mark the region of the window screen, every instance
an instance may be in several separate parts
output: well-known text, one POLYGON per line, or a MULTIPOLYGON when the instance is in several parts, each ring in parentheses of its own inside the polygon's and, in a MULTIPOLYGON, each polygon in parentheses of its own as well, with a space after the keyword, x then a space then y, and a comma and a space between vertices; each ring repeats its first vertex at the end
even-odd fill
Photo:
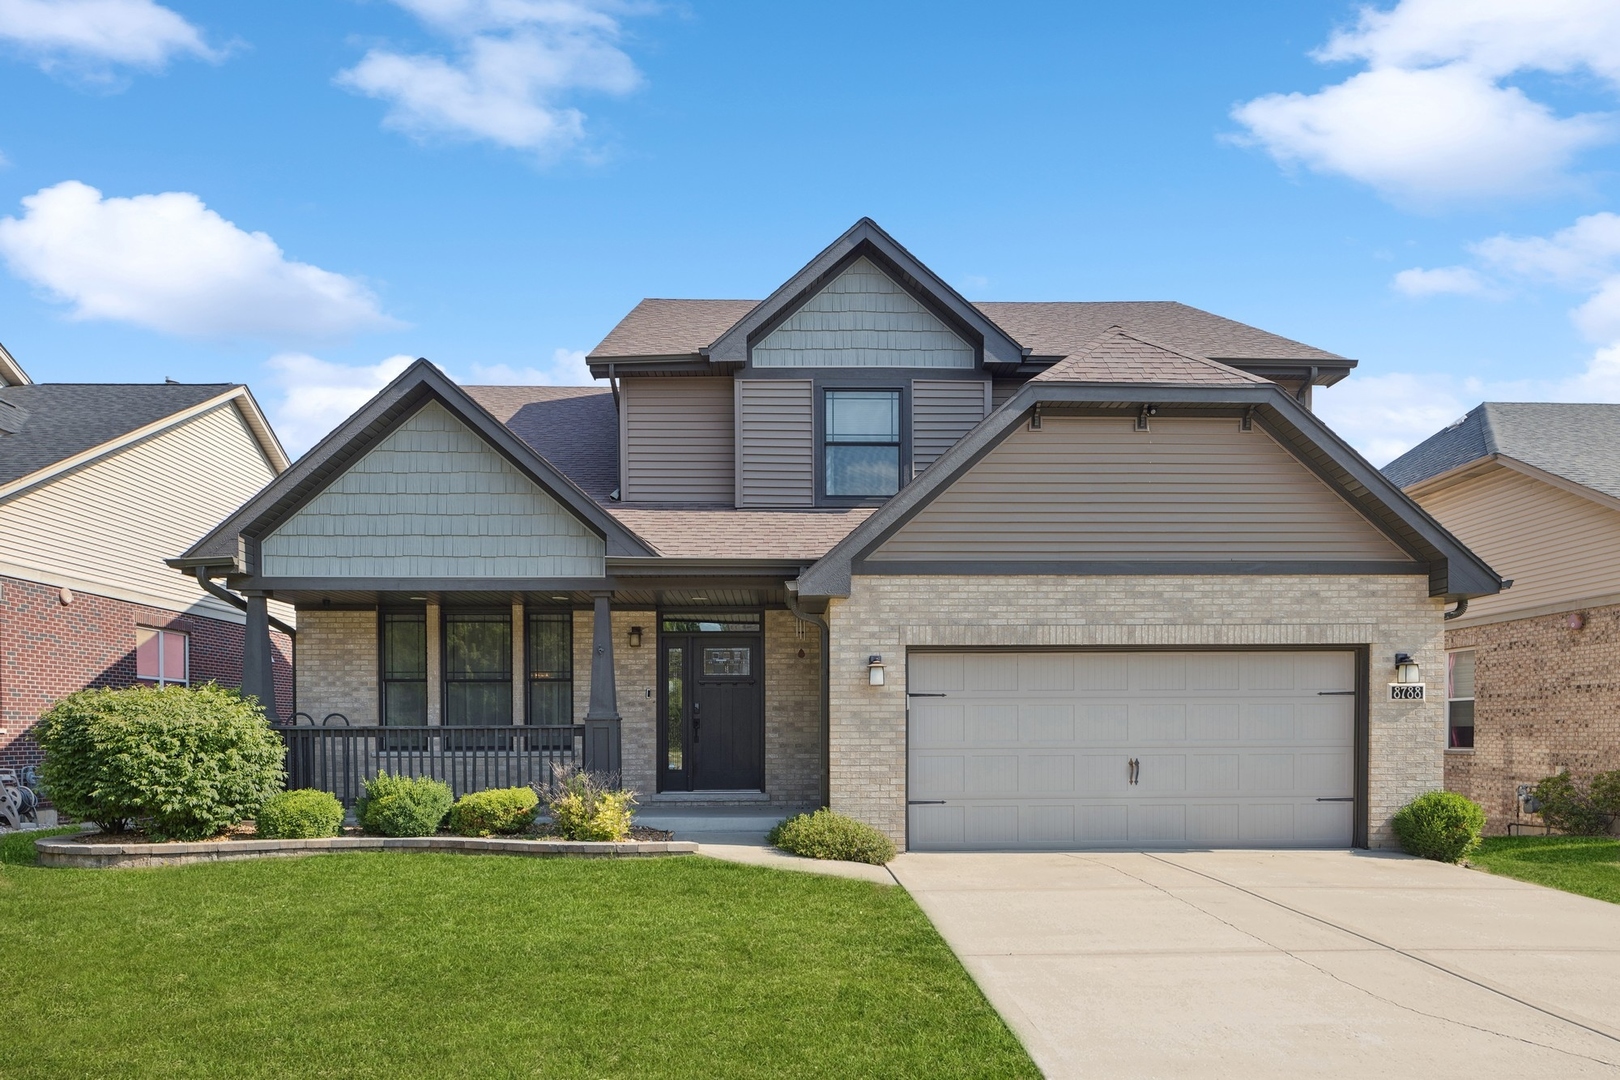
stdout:
POLYGON ((512 620, 509 612, 485 614, 481 613, 450 612, 444 615, 445 724, 452 726, 481 726, 508 725, 512 723, 512 620))
POLYGON ((527 635, 528 723, 532 725, 568 725, 573 723, 573 641, 571 612, 529 613, 527 635))
POLYGON ((382 706, 382 724, 390 726, 421 726, 427 723, 427 640, 425 615, 421 613, 385 613, 381 624, 383 685, 382 706))
POLYGON ((900 392, 891 390, 828 390, 825 395, 824 495, 841 497, 865 497, 894 495, 898 491, 900 472, 900 392))

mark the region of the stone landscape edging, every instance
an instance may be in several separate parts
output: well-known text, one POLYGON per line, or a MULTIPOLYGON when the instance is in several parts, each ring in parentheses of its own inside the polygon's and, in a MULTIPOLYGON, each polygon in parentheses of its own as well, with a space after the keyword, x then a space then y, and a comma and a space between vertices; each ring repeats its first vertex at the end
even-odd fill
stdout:
POLYGON ((486 838, 450 836, 404 837, 349 836, 308 839, 254 839, 176 843, 135 842, 129 843, 84 843, 69 835, 36 839, 37 862, 42 866, 101 869, 151 867, 260 858, 291 857, 357 850, 413 850, 444 851, 471 854, 501 854, 537 857, 582 857, 611 858, 671 856, 696 854, 699 844, 688 841, 649 841, 593 842, 498 837, 486 838))

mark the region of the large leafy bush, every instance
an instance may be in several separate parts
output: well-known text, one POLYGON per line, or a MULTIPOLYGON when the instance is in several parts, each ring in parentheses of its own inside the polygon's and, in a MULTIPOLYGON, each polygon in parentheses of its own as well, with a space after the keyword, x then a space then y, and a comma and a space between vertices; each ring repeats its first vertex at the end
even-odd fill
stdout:
POLYGON ((494 834, 512 834, 521 832, 534 821, 539 800, 533 789, 528 787, 502 788, 466 794, 450 810, 449 827, 452 832, 466 836, 488 836, 494 834))
POLYGON ((250 816, 283 784, 284 745, 253 700, 212 683, 190 688, 180 686, 85 690, 65 697, 43 716, 34 733, 45 753, 43 776, 56 807, 77 818, 93 821, 106 831, 122 831, 137 819, 145 819, 156 838, 189 840, 210 837, 250 816))
POLYGON ((860 862, 878 865, 886 863, 896 856, 896 846, 887 836, 872 827, 823 807, 811 814, 801 814, 778 823, 767 835, 767 842, 785 851, 812 858, 860 862))
POLYGON ((302 839, 332 837, 339 834, 344 815, 343 807, 337 798, 328 792, 312 789, 299 789, 277 793, 270 797, 255 815, 257 836, 273 839, 302 839))
POLYGON ((1393 826, 1402 847, 1409 854, 1449 863, 1457 863, 1478 846, 1485 821, 1484 811, 1479 805, 1459 794, 1442 791, 1424 793, 1397 812, 1393 820, 1393 826))
POLYGON ((392 837, 431 836, 437 831, 453 803, 452 791, 446 783, 427 777, 409 777, 380 771, 376 777, 365 782, 365 793, 356 803, 356 817, 366 832, 392 837))
POLYGON ((596 776, 583 770, 563 769, 555 774, 546 792, 545 801, 557 835, 565 839, 580 841, 620 841, 629 838, 632 821, 632 807, 636 801, 634 792, 620 788, 612 778, 596 776))
POLYGON ((1608 834, 1620 813, 1620 770, 1597 774, 1584 786, 1573 779, 1569 770, 1545 778, 1536 785, 1533 795, 1540 804, 1539 813, 1546 824, 1566 834, 1595 836, 1608 834))

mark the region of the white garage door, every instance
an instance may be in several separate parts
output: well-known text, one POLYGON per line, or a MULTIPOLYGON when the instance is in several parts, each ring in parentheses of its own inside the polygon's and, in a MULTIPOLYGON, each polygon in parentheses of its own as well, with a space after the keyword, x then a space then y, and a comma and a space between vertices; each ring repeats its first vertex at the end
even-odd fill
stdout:
POLYGON ((909 844, 914 850, 1067 849, 1093 847, 1347 847, 1352 843, 1355 695, 1355 655, 1348 652, 980 652, 912 652, 908 659, 909 727, 909 844))

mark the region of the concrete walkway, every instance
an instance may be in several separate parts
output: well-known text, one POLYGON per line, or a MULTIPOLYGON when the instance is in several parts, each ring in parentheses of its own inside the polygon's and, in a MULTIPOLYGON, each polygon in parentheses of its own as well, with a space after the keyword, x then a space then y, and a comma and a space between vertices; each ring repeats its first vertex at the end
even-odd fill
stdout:
POLYGON ((783 852, 766 844, 765 836, 771 828, 793 812, 754 807, 685 809, 680 807, 656 806, 637 812, 636 824, 672 831, 675 839, 696 841, 699 845, 699 854, 723 860, 780 869, 858 879, 893 886, 896 879, 883 867, 858 863, 804 858, 783 852))
POLYGON ((1339 852, 1000 854, 902 855, 891 866, 1049 1077, 1425 1078, 1620 1077, 1620 907, 1470 870, 1392 855, 1339 852))

